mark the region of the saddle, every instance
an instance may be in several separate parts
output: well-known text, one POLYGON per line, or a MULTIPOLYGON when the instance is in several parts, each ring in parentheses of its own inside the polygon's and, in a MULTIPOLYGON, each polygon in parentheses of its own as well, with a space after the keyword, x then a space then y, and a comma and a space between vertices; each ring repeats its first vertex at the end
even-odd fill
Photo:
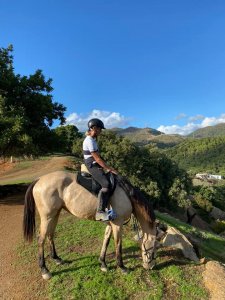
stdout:
MULTIPOLYGON (((77 176, 77 183, 79 184, 93 194, 93 195, 98 196, 98 194, 102 187, 101 186, 91 175, 88 171, 86 167, 82 163, 81 167, 81 171, 78 171, 77 176)), ((109 187, 109 192, 110 196, 114 193, 117 183, 117 179, 116 175, 110 172, 109 172, 105 174, 110 184, 109 187)))

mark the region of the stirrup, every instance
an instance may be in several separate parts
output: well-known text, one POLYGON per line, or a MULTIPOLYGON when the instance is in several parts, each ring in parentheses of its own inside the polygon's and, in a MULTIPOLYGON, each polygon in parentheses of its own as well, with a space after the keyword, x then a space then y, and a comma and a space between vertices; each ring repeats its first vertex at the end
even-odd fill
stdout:
POLYGON ((99 221, 111 221, 115 219, 116 217, 116 213, 111 209, 112 210, 108 210, 104 212, 103 211, 99 212, 97 210, 95 217, 96 220, 99 221))
POLYGON ((117 215, 116 214, 113 210, 114 209, 111 209, 107 211, 109 219, 112 220, 116 219, 117 215))
POLYGON ((97 211, 95 216, 95 220, 98 221, 110 221, 109 217, 107 212, 102 212, 104 211, 99 212, 97 211))

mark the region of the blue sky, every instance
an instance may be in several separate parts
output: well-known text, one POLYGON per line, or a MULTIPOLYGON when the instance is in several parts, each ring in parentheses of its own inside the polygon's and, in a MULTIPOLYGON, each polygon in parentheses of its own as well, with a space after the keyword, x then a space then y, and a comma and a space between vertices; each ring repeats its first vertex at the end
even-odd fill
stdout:
POLYGON ((65 0, 31 1, 0 0, 0 47, 6 47, 12 43, 14 47, 14 64, 16 73, 27 75, 34 73, 36 69, 42 69, 46 77, 53 79, 54 101, 62 103, 67 107, 66 117, 68 123, 76 125, 79 129, 84 130, 88 119, 94 116, 101 118, 107 127, 126 127, 131 126, 156 128, 166 133, 187 134, 198 128, 225 122, 225 1, 211 0, 181 0, 111 1, 89 0, 85 1, 65 0))

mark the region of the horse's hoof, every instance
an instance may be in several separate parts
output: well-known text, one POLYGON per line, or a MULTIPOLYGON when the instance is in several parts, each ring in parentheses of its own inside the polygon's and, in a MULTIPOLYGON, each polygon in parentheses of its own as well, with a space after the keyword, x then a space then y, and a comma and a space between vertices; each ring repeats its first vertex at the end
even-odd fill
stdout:
POLYGON ((49 280, 52 276, 53 275, 49 272, 45 273, 44 274, 43 272, 42 277, 44 280, 49 280))
POLYGON ((108 271, 107 267, 103 266, 100 268, 102 272, 107 272, 108 271))
POLYGON ((126 268, 120 268, 120 269, 123 275, 124 273, 125 275, 129 273, 128 269, 126 268))
POLYGON ((156 260, 154 259, 150 262, 149 267, 150 271, 151 270, 155 267, 156 263, 156 260))
POLYGON ((57 266, 58 265, 62 265, 66 263, 61 259, 59 257, 58 259, 54 259, 54 260, 57 266))

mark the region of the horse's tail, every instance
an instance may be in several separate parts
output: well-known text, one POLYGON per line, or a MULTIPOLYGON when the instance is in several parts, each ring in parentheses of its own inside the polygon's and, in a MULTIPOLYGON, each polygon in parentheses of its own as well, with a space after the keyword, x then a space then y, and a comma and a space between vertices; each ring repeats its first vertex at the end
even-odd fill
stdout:
POLYGON ((29 186, 26 192, 25 197, 24 208, 23 227, 24 240, 31 242, 33 240, 33 236, 35 232, 35 204, 33 194, 33 188, 36 183, 39 180, 37 180, 32 183, 29 186))

